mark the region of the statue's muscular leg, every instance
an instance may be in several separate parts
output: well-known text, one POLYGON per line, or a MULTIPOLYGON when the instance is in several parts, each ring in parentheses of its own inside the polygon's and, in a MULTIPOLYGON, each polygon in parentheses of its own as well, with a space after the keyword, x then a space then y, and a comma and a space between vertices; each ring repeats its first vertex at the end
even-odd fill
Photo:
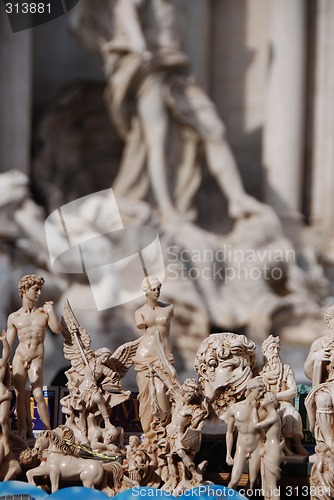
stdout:
POLYGON ((247 460, 247 453, 246 451, 242 449, 237 445, 236 453, 235 454, 234 459, 234 463, 229 484, 228 483, 228 488, 235 489, 237 486, 240 479, 242 475, 245 464, 247 460))
POLYGON ((116 429, 110 421, 110 415, 106 406, 105 401, 101 395, 97 392, 92 399, 92 402, 96 404, 104 420, 105 426, 105 428, 109 430, 109 432, 111 432, 116 431, 117 433, 116 429))
POLYGON ((257 449, 253 451, 249 460, 249 483, 250 489, 254 489, 255 484, 260 468, 261 462, 260 451, 263 443, 259 443, 259 445, 257 449))
POLYGON ((142 124, 146 145, 147 143, 147 157, 148 169, 154 195, 163 216, 167 218, 173 216, 177 217, 176 211, 173 205, 169 191, 167 177, 166 142, 168 122, 168 114, 162 96, 162 87, 163 83, 162 78, 158 75, 152 75, 147 77, 138 92, 138 113, 142 124))
POLYGON ((40 358, 35 358, 31 363, 31 365, 28 371, 28 374, 31 385, 34 398, 36 402, 37 406, 38 413, 43 424, 46 430, 51 430, 50 422, 48 413, 48 409, 44 398, 43 391, 43 362, 40 358))
POLYGON ((227 141, 225 133, 225 127, 216 110, 215 106, 199 86, 194 82, 189 82, 185 89, 186 96, 189 103, 193 102, 193 112, 196 117, 198 133, 203 140, 207 161, 208 169, 215 178, 221 190, 227 198, 229 206, 228 208, 229 214, 232 218, 238 218, 252 213, 261 211, 261 204, 255 199, 245 192, 240 173, 231 149, 227 141))
POLYGON ((12 367, 13 373, 13 383, 15 391, 16 397, 16 403, 17 423, 18 433, 19 437, 25 440, 27 436, 27 429, 26 406, 26 389, 27 371, 24 366, 24 362, 19 355, 15 355, 13 359, 12 367))

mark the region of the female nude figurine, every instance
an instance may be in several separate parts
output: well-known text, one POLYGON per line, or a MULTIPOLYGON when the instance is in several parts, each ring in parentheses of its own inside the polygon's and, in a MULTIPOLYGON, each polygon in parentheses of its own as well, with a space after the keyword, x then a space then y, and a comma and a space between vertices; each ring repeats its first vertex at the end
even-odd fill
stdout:
POLYGON ((261 472, 263 496, 265 500, 270 500, 274 498, 278 500, 280 499, 279 489, 277 485, 281 475, 281 470, 280 465, 284 458, 284 454, 282 449, 284 444, 284 440, 281 436, 282 426, 281 419, 278 410, 279 403, 277 397, 274 393, 267 391, 260 404, 267 411, 267 415, 265 419, 259 422, 256 426, 257 429, 263 429, 265 432, 265 439, 263 447, 260 453, 261 457, 261 472))
POLYGON ((16 396, 16 402, 18 426, 18 433, 21 438, 26 439, 28 431, 27 426, 26 403, 25 396, 27 376, 29 378, 39 415, 46 429, 50 429, 50 424, 47 406, 43 397, 44 353, 44 342, 47 325, 55 333, 60 334, 61 326, 55 315, 52 302, 45 302, 42 308, 36 307, 45 278, 34 274, 23 276, 18 285, 20 295, 22 299, 22 307, 8 316, 7 339, 11 349, 17 335, 19 343, 15 351, 12 364, 13 380, 16 396))
POLYGON ((151 276, 146 276, 142 283, 142 288, 146 295, 147 300, 145 304, 135 312, 135 318, 138 329, 146 330, 138 346, 136 354, 134 358, 134 365, 137 372, 137 383, 139 391, 138 399, 140 404, 139 413, 143 430, 147 436, 154 416, 159 417, 160 421, 164 421, 168 416, 170 412, 170 403, 166 394, 167 388, 157 375, 157 369, 166 371, 175 378, 175 372, 171 364, 173 361, 173 357, 169 340, 170 326, 171 319, 173 315, 173 306, 158 301, 160 294, 161 284, 157 277, 151 276))

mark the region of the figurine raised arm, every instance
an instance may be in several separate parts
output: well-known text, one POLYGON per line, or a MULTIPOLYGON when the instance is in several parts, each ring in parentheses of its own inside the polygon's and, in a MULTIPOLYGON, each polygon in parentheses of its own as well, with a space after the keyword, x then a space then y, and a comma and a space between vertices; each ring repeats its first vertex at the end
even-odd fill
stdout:
POLYGON ((137 382, 139 393, 138 397, 139 403, 139 413, 142 426, 144 432, 147 438, 155 415, 162 422, 167 419, 170 413, 170 402, 166 394, 167 390, 166 386, 157 375, 154 368, 158 365, 160 370, 165 370, 166 374, 171 378, 176 378, 176 374, 172 365, 173 359, 169 338, 170 330, 170 324, 173 313, 173 306, 162 302, 158 300, 160 295, 161 285, 160 281, 155 276, 146 276, 142 283, 142 288, 146 295, 146 303, 134 313, 137 326, 140 330, 144 330, 144 334, 140 340, 134 360, 134 365, 137 372, 137 382))
POLYGON ((47 406, 44 399, 43 392, 44 364, 44 343, 47 325, 56 334, 61 333, 61 326, 53 310, 53 304, 50 300, 41 307, 37 307, 37 303, 41 294, 42 287, 45 282, 44 278, 35 274, 23 276, 18 284, 20 296, 22 300, 22 307, 8 316, 7 337, 10 348, 12 348, 16 336, 19 342, 12 360, 13 380, 16 396, 16 403, 18 427, 18 434, 25 440, 27 436, 26 382, 29 378, 39 415, 46 429, 50 429, 50 424, 47 406))

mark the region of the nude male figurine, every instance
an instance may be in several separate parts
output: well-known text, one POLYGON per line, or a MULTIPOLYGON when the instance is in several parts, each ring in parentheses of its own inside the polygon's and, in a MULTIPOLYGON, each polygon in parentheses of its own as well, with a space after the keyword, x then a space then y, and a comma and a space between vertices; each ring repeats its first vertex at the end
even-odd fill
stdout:
POLYGON ((33 274, 21 277, 18 287, 22 301, 22 307, 8 316, 7 337, 11 350, 16 336, 19 342, 14 354, 12 363, 13 383, 16 395, 16 402, 18 429, 19 436, 25 440, 29 431, 27 427, 27 413, 25 397, 26 382, 28 377, 29 379, 39 415, 46 429, 51 430, 47 406, 44 399, 43 392, 44 360, 44 343, 47 325, 56 334, 61 333, 61 326, 54 312, 52 302, 45 302, 42 307, 37 307, 37 303, 41 294, 41 289, 45 281, 43 277, 33 274))
POLYGON ((228 465, 233 465, 230 481, 228 487, 232 489, 236 488, 241 477, 245 465, 248 459, 249 469, 249 487, 253 489, 260 467, 261 456, 260 454, 264 441, 264 435, 262 429, 258 428, 259 417, 258 414, 259 399, 262 395, 265 387, 259 376, 247 382, 246 399, 236 403, 228 409, 226 443, 227 448, 226 461, 228 465), (234 459, 231 455, 233 442, 233 434, 234 426, 237 430, 238 434, 236 445, 236 449, 234 459))

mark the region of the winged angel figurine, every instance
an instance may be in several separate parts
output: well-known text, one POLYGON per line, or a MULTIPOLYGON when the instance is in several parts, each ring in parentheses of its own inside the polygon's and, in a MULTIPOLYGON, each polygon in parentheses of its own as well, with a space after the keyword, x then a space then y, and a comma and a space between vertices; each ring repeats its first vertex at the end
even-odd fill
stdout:
POLYGON ((62 318, 62 331, 64 338, 63 350, 65 358, 71 362, 71 367, 66 373, 68 380, 67 386, 70 393, 61 400, 62 410, 67 416, 66 424, 73 430, 77 442, 90 446, 96 431, 103 434, 103 440, 113 444, 122 433, 122 429, 115 428, 110 421, 110 413, 112 408, 130 398, 131 391, 123 391, 121 384, 121 379, 126 373, 132 364, 140 339, 122 344, 113 354, 108 348, 101 348, 95 351, 91 350, 91 339, 89 334, 78 322, 68 301, 66 301, 62 318), (105 427, 100 427, 103 419, 105 427))

